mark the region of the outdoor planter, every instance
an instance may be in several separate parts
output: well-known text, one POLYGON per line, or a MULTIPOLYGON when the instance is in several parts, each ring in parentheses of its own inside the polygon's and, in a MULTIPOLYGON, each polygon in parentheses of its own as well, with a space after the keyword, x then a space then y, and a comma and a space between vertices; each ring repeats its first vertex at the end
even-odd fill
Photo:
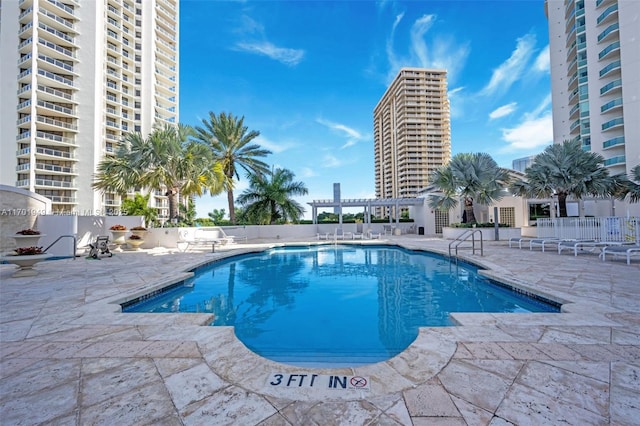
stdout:
POLYGON ((148 232, 148 230, 146 228, 142 227, 133 227, 135 228, 131 228, 131 234, 134 235, 139 236, 143 238, 148 232))
POLYGON ((143 238, 135 234, 130 236, 127 240, 127 245, 132 249, 130 250, 136 251, 140 250, 140 246, 144 243, 144 239, 143 238))
POLYGON ((26 247, 33 247, 37 246, 40 238, 47 235, 42 234, 38 231, 28 229, 17 232, 13 237, 15 240, 17 248, 26 247))
POLYGON ((128 232, 126 227, 122 225, 113 225, 110 229, 112 236, 112 242, 117 246, 113 251, 121 252, 124 250, 120 247, 126 243, 125 238, 128 232))
POLYGON ((24 277, 37 275, 37 271, 33 269, 35 264, 52 256, 42 252, 42 247, 31 246, 19 248, 12 252, 0 257, 0 261, 17 265, 19 268, 11 277, 24 277))

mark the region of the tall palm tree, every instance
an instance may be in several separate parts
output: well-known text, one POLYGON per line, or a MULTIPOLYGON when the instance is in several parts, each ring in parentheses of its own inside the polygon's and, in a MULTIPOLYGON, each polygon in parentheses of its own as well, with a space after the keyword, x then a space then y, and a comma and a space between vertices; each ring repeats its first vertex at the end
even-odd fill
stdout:
POLYGON ((293 182, 294 173, 289 170, 277 168, 269 176, 255 175, 250 176, 250 188, 244 191, 238 198, 238 202, 246 207, 246 214, 261 224, 265 223, 274 224, 279 220, 297 222, 304 212, 304 208, 290 197, 305 195, 309 192, 303 182, 293 182))
POLYGON ((437 169, 430 177, 430 182, 441 191, 442 195, 430 195, 429 200, 430 207, 440 210, 447 211, 457 206, 460 199, 464 201, 463 223, 476 223, 474 211, 474 200, 482 204, 488 205, 495 200, 500 200, 504 195, 504 190, 510 179, 507 170, 500 168, 490 155, 485 153, 461 153, 454 156, 448 164, 437 169))
POLYGON ((239 181, 240 177, 238 172, 239 168, 244 169, 248 175, 262 175, 268 172, 268 165, 259 159, 268 155, 271 151, 264 149, 251 141, 261 134, 257 131, 249 131, 248 127, 244 125, 244 117, 238 118, 231 114, 221 113, 217 116, 214 112, 209 112, 209 119, 202 119, 203 127, 196 127, 196 140, 210 147, 215 160, 220 162, 225 176, 225 189, 227 193, 230 221, 235 224, 236 220, 233 191, 234 187, 234 178, 239 181))
POLYGON ((615 190, 615 180, 604 166, 604 158, 599 154, 593 152, 583 151, 579 140, 574 140, 548 146, 541 154, 537 155, 533 163, 525 171, 525 177, 514 182, 511 186, 511 191, 517 195, 533 198, 549 198, 555 195, 558 197, 559 217, 567 217, 567 197, 572 196, 579 200, 586 195, 599 196, 611 196, 615 190))
POLYGON ((113 191, 123 195, 135 187, 143 187, 152 190, 165 190, 169 203, 169 220, 177 218, 179 213, 178 206, 179 196, 200 195, 208 191, 213 194, 222 193, 224 179, 221 166, 214 161, 210 151, 199 144, 187 140, 193 131, 187 126, 181 125, 175 126, 167 125, 154 129, 146 139, 139 132, 126 134, 123 143, 116 152, 115 156, 106 157, 99 163, 93 187, 103 191, 113 191))

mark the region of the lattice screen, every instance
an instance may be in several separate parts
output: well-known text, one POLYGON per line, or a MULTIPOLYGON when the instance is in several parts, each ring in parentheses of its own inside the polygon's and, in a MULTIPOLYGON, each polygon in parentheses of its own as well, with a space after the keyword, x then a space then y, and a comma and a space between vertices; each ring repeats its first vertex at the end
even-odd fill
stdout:
POLYGON ((442 228, 448 226, 449 224, 449 214, 448 212, 444 212, 437 210, 434 211, 435 223, 435 230, 436 234, 442 234, 442 228))
POLYGON ((513 207, 500 207, 499 210, 499 223, 502 224, 506 224, 511 227, 515 227, 515 208, 513 207))

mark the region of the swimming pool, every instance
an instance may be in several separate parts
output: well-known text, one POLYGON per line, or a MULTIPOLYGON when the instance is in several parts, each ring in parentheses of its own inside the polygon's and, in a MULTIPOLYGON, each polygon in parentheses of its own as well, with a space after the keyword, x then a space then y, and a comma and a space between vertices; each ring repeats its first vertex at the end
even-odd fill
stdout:
POLYGON ((123 306, 123 312, 204 312, 216 314, 214 326, 225 325, 234 326, 236 335, 249 349, 269 359, 295 365, 360 365, 386 360, 403 351, 417 336, 419 326, 450 326, 449 312, 559 312, 558 307, 520 295, 477 274, 478 267, 461 262, 454 266, 444 257, 428 253, 387 246, 323 245, 319 246, 278 248, 261 253, 233 257, 196 270, 194 278, 160 294, 123 306))

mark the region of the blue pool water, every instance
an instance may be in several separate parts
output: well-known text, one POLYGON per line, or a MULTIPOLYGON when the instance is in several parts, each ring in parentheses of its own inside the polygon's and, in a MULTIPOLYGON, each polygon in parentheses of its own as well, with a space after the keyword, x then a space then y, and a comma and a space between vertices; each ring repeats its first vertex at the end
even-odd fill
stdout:
POLYGON ((197 270, 193 279, 175 286, 170 290, 122 308, 126 312, 206 312, 215 314, 214 326, 225 325, 234 326, 236 336, 251 350, 272 360, 299 365, 360 365, 389 359, 402 351, 416 339, 419 326, 450 326, 449 312, 558 312, 558 307, 528 298, 479 276, 476 267, 462 263, 455 265, 438 255, 386 246, 325 245, 321 246, 274 249, 263 253, 234 257, 197 270))

